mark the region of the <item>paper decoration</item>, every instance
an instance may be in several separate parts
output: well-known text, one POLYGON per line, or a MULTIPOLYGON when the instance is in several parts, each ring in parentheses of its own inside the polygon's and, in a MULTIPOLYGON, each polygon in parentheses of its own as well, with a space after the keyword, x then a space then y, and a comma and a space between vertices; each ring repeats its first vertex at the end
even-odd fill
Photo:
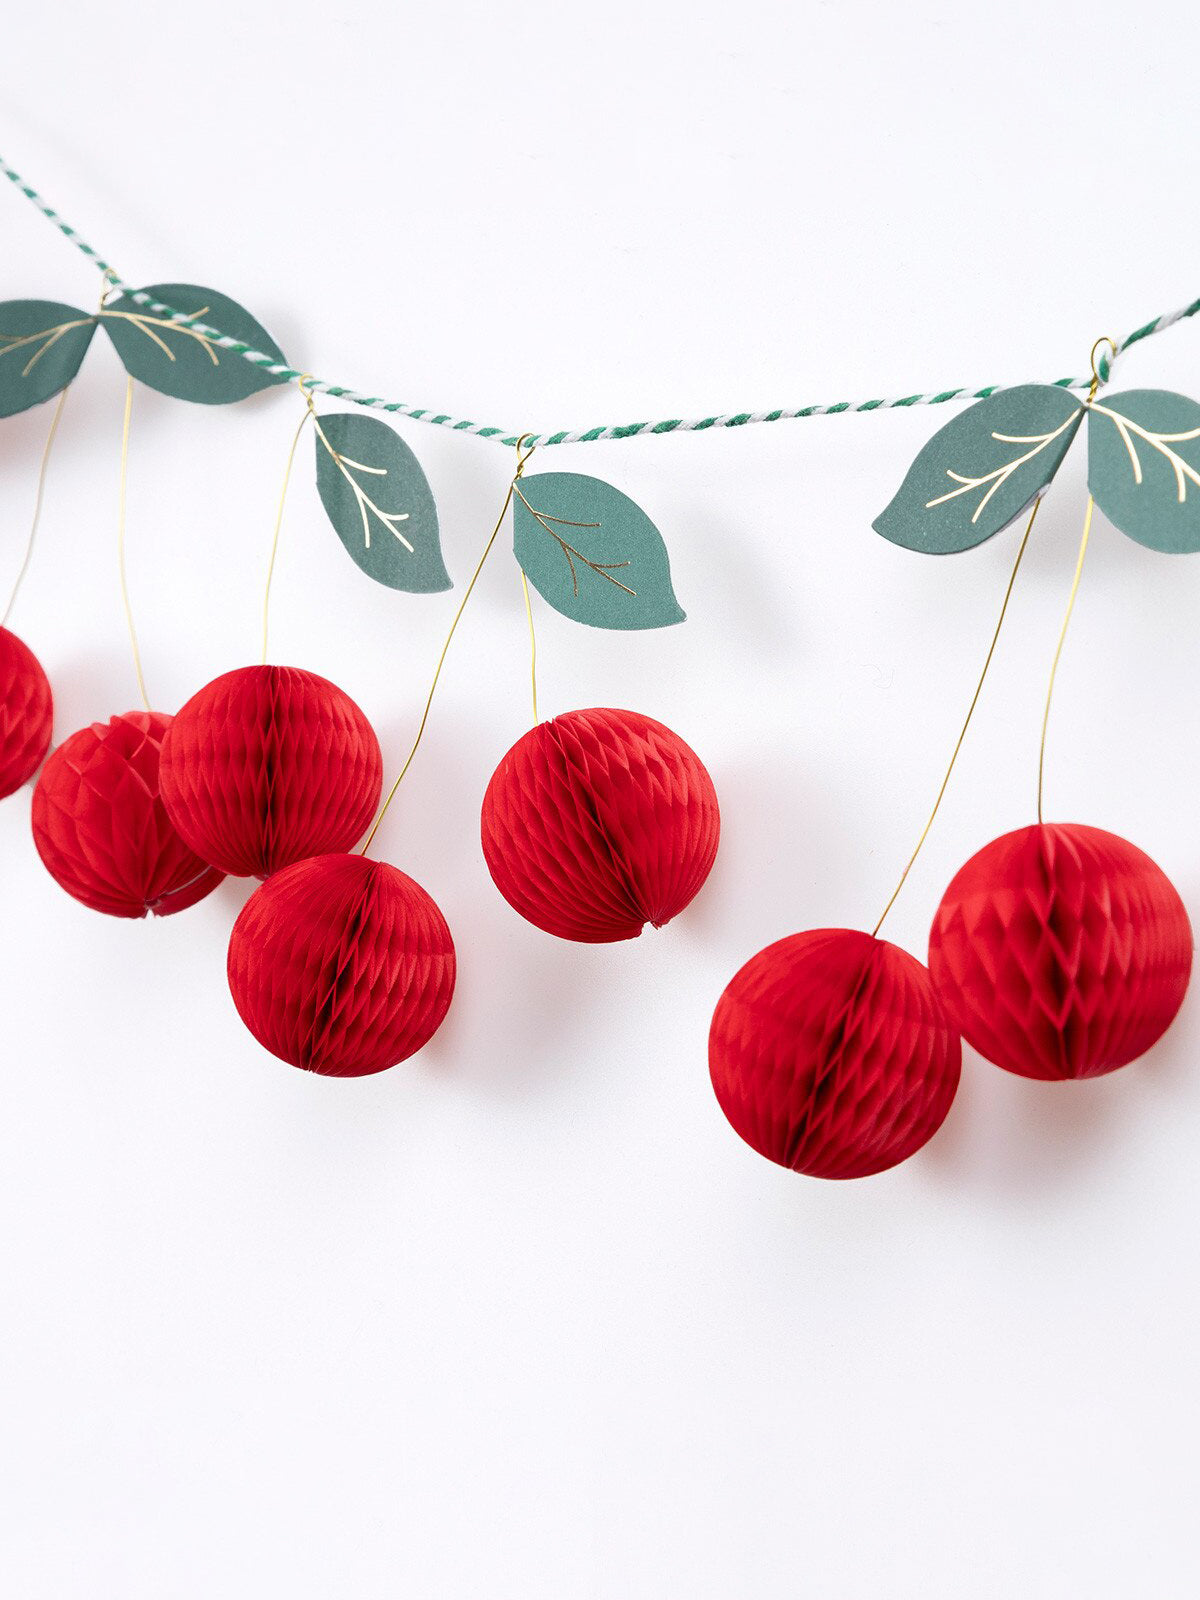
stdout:
POLYGON ((1034 1079, 1089 1078, 1112 1071, 1146 1053, 1173 1020, 1185 996, 1192 963, 1193 934, 1181 899, 1161 869, 1138 848, 1112 833, 1082 825, 1038 824, 1003 835, 974 855, 952 880, 936 913, 930 938, 930 973, 947 1010, 966 1038, 987 1059, 1015 1074, 1034 1079))
POLYGON ((941 1126, 954 1099, 960 1076, 961 1046, 924 967, 899 947, 852 929, 821 929, 795 934, 761 950, 733 978, 716 1006, 709 1039, 710 1074, 718 1102, 736 1132, 756 1151, 781 1165, 817 1178, 850 1179, 880 1173, 915 1154, 941 1126))
POLYGON ((51 688, 45 673, 33 652, 15 634, 0 626, 0 799, 10 796, 32 777, 45 757, 51 736, 53 709, 51 688))
POLYGON ((192 697, 179 712, 164 742, 161 779, 164 803, 179 832, 200 855, 233 876, 265 875, 306 857, 351 847, 363 834, 377 807, 382 786, 382 760, 378 741, 366 716, 349 696, 324 678, 300 669, 266 665, 241 668, 216 678, 192 697))
POLYGON ((327 515, 352 559, 371 577, 390 588, 421 593, 438 592, 452 587, 441 554, 437 511, 427 479, 415 455, 394 430, 375 417, 335 413, 316 419, 316 465, 318 490, 327 515))
POLYGON ((1017 518, 1052 479, 1073 439, 1084 413, 1081 401, 1062 387, 1025 385, 999 392, 969 408, 936 433, 916 457, 898 493, 872 525, 893 543, 921 552, 939 554, 962 551, 984 542, 1017 518))
POLYGON ((133 378, 171 397, 209 405, 234 403, 262 390, 288 381, 285 376, 271 374, 266 365, 251 364, 237 351, 222 350, 217 341, 204 335, 203 326, 212 325, 224 335, 239 340, 287 365, 283 352, 247 310, 217 291, 192 285, 170 283, 150 285, 145 290, 128 292, 109 302, 100 316, 125 367, 133 378), (131 298, 137 291, 188 315, 195 323, 174 320, 131 298))
POLYGON ((1200 550, 1200 403, 1169 391, 1146 389, 1108 395, 1102 391, 1089 406, 1088 441, 1088 486, 1098 506, 1116 527, 1141 544, 1170 554, 1200 550))
POLYGON ((74 379, 97 327, 95 316, 72 306, 44 300, 16 300, 0 302, 0 417, 13 415, 55 396, 74 379))
POLYGON ((48 871, 65 891, 92 909, 119 917, 140 918, 150 913, 162 916, 184 910, 212 892, 223 876, 189 848, 173 828, 160 798, 158 779, 161 741, 172 720, 164 714, 134 711, 79 730, 54 751, 44 766, 32 798, 32 826, 35 845, 48 871))
POLYGON ((483 851, 491 876, 507 902, 533 925, 565 939, 595 944, 633 938, 649 923, 660 928, 685 908, 703 886, 715 859, 721 826, 717 799, 710 777, 695 753, 667 727, 637 713, 607 708, 572 712, 535 726, 509 751, 493 775, 484 798, 481 823, 483 851))
POLYGON ((447 1014, 455 986, 456 960, 451 934, 437 905, 421 887, 395 867, 356 855, 332 854, 300 862, 276 873, 251 896, 235 923, 229 946, 228 980, 239 1016, 265 1049, 294 1066, 328 1076, 353 1077, 379 1072, 409 1057, 429 1041, 447 1014))
POLYGON ((553 472, 521 477, 513 487, 514 552, 529 581, 553 607, 571 619, 599 628, 637 630, 673 625, 686 619, 672 589, 668 555, 660 533, 643 511, 627 496, 603 481, 580 474, 553 472))

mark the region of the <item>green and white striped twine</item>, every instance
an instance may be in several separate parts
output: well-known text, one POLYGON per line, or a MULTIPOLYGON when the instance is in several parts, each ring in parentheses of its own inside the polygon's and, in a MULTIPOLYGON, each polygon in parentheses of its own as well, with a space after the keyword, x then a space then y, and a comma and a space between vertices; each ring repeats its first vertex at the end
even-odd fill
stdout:
MULTIPOLYGON (((403 402, 367 395, 275 362, 274 358, 130 287, 101 255, 0 157, 0 171, 124 293, 154 314, 188 323, 213 340, 218 347, 234 352, 278 377, 291 380, 306 376, 306 388, 368 409, 394 413, 513 446, 523 437, 525 444, 542 446, 634 437, 640 435, 700 431, 824 415, 904 408, 986 398, 1003 386, 990 384, 976 389, 954 388, 899 397, 817 404, 764 411, 728 413, 690 419, 676 418, 543 433, 518 433, 403 402)), ((1116 354, 1200 311, 1200 298, 1174 311, 1154 318, 1116 343, 1116 354)), ((1091 376, 1055 380, 1056 386, 1071 389, 1090 387, 1091 376)), ((1112 358, 1102 355, 1097 363, 1101 381, 1108 381, 1112 358)))

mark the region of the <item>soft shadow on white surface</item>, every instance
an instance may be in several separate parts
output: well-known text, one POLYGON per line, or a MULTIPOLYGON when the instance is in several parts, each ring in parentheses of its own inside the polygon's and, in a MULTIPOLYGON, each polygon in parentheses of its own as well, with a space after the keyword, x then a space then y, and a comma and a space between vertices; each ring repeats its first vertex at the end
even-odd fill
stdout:
MULTIPOLYGON (((35 859, 25 791, 0 805, 0 1277, 0 1589, 26 1600, 258 1599, 601 1600, 862 1600, 1190 1600, 1200 1584, 1193 1525, 1199 1092, 1195 998, 1151 1058, 1096 1084, 1025 1084, 967 1053, 961 1094, 942 1133, 912 1163, 858 1185, 813 1184, 761 1161, 727 1129, 707 1081, 711 1008, 731 974, 764 943, 808 925, 873 925, 922 827, 968 700, 1015 552, 1014 529, 964 556, 929 561, 880 541, 869 525, 949 406, 565 447, 529 464, 603 476, 643 504, 664 533, 687 623, 654 636, 597 634, 536 606, 542 709, 630 705, 672 725, 710 765, 723 804, 723 848, 705 894, 672 925, 623 946, 568 947, 523 924, 493 890, 478 844, 479 804, 493 767, 528 725, 528 643, 518 578, 502 535, 451 650, 425 742, 380 836, 380 850, 433 893, 454 931, 462 973, 453 1012, 428 1051, 380 1077, 347 1084, 307 1077, 263 1054, 239 1023, 224 979, 228 930, 250 886, 235 883, 167 922, 113 923, 69 902, 35 859)), ((333 380, 520 430, 848 399, 1083 372, 1089 347, 1195 295, 1193 9, 1172 1, 1154 12, 1156 47, 1131 58, 1128 14, 1114 7, 742 6, 481 7, 214 5, 88 22, 33 8, 9 18, 5 153, 131 280, 208 283, 248 305, 294 360, 333 380)), ((1056 696, 1047 779, 1048 812, 1120 831, 1157 858, 1199 916, 1196 564, 1138 548, 1098 519, 1056 696)), ((272 392, 234 409, 190 407, 138 391, 129 468, 128 573, 153 701, 171 711, 211 676, 257 658, 267 547, 298 395, 272 392)), ((435 490, 454 595, 401 596, 368 583, 324 522, 303 445, 287 506, 272 606, 271 655, 331 676, 371 715, 393 774, 405 756, 449 619, 497 514, 515 457, 498 445, 399 419, 435 490)), ((36 559, 13 620, 55 683, 55 738, 135 703, 114 561, 123 372, 99 333, 63 416, 36 559)), ((1044 681, 1070 581, 1086 493, 1082 452, 1069 459, 1041 513, 986 693, 939 822, 884 931, 918 955, 949 876, 991 836, 1031 820, 1044 681)), ((95 303, 96 269, 4 185, 2 294, 95 303)), ((31 510, 45 411, 0 423, 0 562, 14 571, 31 510)), ((1200 391, 1200 325, 1183 325, 1128 352, 1117 384, 1200 391)))

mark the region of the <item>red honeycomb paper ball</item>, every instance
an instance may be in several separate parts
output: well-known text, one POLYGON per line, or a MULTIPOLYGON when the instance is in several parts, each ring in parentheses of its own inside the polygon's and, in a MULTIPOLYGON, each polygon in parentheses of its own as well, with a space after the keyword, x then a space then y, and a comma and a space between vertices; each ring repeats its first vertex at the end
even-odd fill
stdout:
POLYGON ((733 978, 716 1006, 709 1041, 710 1073, 719 1104, 735 1131, 759 1153, 784 1166, 817 1178, 848 1179, 879 1173, 910 1157, 933 1136, 947 1115, 959 1082, 962 1047, 923 966, 905 951, 858 930, 821 929, 794 934, 759 951, 733 978))
POLYGON ((35 844, 45 866, 61 887, 90 908, 116 916, 170 915, 194 904, 215 889, 222 876, 185 844, 170 822, 159 793, 160 748, 171 718, 165 714, 135 711, 80 729, 56 749, 44 766, 32 798, 32 825, 35 844))
POLYGON ((178 831, 199 854, 228 874, 265 876, 300 859, 351 847, 366 829, 378 805, 382 782, 382 759, 377 737, 361 709, 342 691, 323 677, 300 669, 262 665, 233 670, 213 680, 183 705, 163 745, 162 780, 163 799, 178 831))
POLYGON ((994 839, 963 866, 947 889, 935 917, 930 939, 929 966, 943 1003, 969 1043, 990 1061, 1018 1075, 1044 1080, 1094 1077, 1115 1070, 1139 1057, 1157 1041, 1178 1012, 1188 986, 1193 950, 1192 928, 1180 897, 1161 869, 1135 845, 1106 831, 1078 824, 1036 824, 994 839))
POLYGON ((483 851, 492 879, 509 904, 535 926, 563 938, 592 944, 638 937, 646 923, 661 927, 691 903, 711 870, 719 842, 719 807, 712 781, 696 754, 672 731, 646 716, 624 710, 592 709, 571 712, 535 726, 508 752, 493 775, 484 798, 481 823, 483 851))
POLYGON ((37 658, 18 637, 0 626, 0 799, 9 796, 30 779, 44 758, 50 742, 53 710, 50 684, 37 658))
POLYGON ((281 869, 253 893, 236 920, 229 945, 227 979, 242 1022, 268 1051, 294 1066, 328 1076, 349 1077, 377 1073, 411 1056, 431 1039, 448 1011, 455 985, 456 963, 453 941, 442 913, 426 891, 395 867, 354 854, 329 854, 281 869))

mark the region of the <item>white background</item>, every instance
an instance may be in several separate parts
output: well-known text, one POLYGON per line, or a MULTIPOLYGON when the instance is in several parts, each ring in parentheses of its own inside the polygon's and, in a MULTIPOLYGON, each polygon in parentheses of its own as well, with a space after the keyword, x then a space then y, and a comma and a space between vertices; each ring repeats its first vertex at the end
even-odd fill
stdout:
MULTIPOLYGON (((1200 1582, 1194 1537, 1200 1008, 1193 1002, 1153 1057, 1097 1084, 1041 1085, 1006 1076, 968 1052, 961 1092, 942 1134, 906 1167, 858 1185, 821 1185, 762 1162, 727 1129, 707 1083, 706 1028, 723 983, 756 948, 800 927, 873 924, 921 827, 969 697, 1015 549, 1014 531, 956 559, 924 559, 882 542, 869 526, 948 407, 548 450, 530 464, 604 475, 643 504, 666 534, 687 625, 648 636, 591 633, 537 606, 544 710, 625 704, 667 721, 702 754, 724 806, 722 852, 703 897, 667 931, 607 949, 562 945, 522 923, 493 890, 477 846, 479 800, 494 764, 527 725, 527 637, 514 563, 499 549, 454 644, 427 740, 380 844, 437 897, 456 935, 461 979, 449 1021, 420 1058, 365 1082, 310 1078, 266 1056, 241 1027, 224 984, 225 939, 246 884, 167 921, 109 921, 66 898, 34 856, 25 790, 0 810, 4 1046, 0 1108, 0 1589, 23 1600, 200 1597, 715 1600, 731 1597, 1187 1597, 1200 1582)), ((1194 6, 1081 5, 424 5, 242 2, 84 14, 31 6, 6 20, 4 152, 132 281, 195 280, 243 300, 299 364, 357 387, 522 429, 787 405, 1086 372, 1088 348, 1198 294, 1194 6)), ((1125 833, 1160 861, 1200 917, 1197 563, 1140 549, 1098 518, 1051 729, 1047 812, 1125 833)), ((130 474, 129 572, 153 701, 171 711, 209 677, 253 658, 274 503, 299 399, 277 391, 224 411, 137 393, 130 474)), ((114 511, 123 378, 100 336, 65 411, 37 557, 13 620, 53 678, 57 737, 136 702, 116 583, 114 511)), ((918 955, 948 876, 991 836, 1032 819, 1041 700, 1085 503, 1079 450, 1044 508, 989 686, 942 817, 887 929, 918 955)), ((273 656, 334 677, 375 720, 391 770, 404 753, 456 596, 396 596, 363 578, 322 519, 305 445, 287 513, 274 604, 273 656)), ((513 460, 497 445, 402 421, 438 496, 447 564, 461 587, 495 516, 513 460)), ((94 303, 96 270, 4 184, 0 294, 94 303)), ((47 409, 0 428, 0 555, 6 587, 26 536, 47 409)), ((1118 380, 1200 393, 1200 321, 1138 346, 1118 380)))

